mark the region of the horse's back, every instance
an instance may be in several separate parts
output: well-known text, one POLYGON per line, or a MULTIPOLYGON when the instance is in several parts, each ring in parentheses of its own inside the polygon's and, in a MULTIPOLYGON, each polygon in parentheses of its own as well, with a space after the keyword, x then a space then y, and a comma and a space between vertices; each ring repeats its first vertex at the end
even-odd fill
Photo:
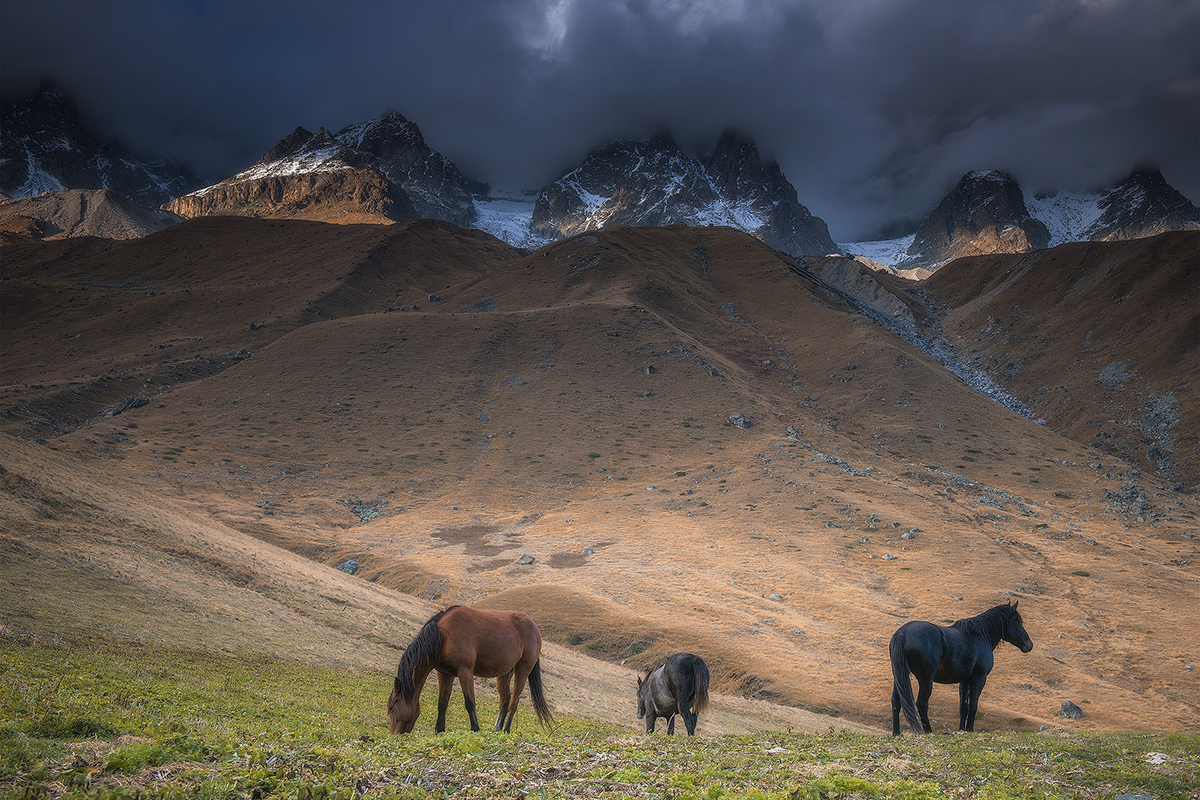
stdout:
POLYGON ((520 611, 494 611, 460 606, 447 613, 442 619, 441 625, 445 633, 447 660, 460 664, 473 662, 475 675, 479 677, 495 677, 508 673, 523 663, 530 669, 538 661, 542 642, 536 625, 528 614, 520 611))

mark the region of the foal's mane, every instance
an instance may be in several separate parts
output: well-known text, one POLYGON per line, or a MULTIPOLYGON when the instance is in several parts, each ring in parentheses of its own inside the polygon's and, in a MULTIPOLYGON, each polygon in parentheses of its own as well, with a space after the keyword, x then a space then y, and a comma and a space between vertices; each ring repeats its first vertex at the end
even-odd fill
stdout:
POLYGON ((970 633, 978 634, 993 642, 998 642, 1002 639, 1008 623, 1014 611, 1014 606, 1007 604, 1001 604, 985 611, 973 617, 957 620, 951 627, 970 633))
POLYGON ((442 645, 442 637, 438 622, 444 615, 458 606, 452 606, 437 613, 427 621, 402 655, 398 668, 396 684, 400 697, 406 702, 411 702, 418 691, 414 677, 415 673, 419 671, 424 672, 432 663, 442 645))

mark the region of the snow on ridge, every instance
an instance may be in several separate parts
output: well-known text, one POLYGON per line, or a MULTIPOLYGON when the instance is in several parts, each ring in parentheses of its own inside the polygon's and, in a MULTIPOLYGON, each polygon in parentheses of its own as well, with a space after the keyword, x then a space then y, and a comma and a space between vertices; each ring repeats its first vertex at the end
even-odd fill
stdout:
POLYGON ((535 202, 532 198, 514 194, 500 192, 484 200, 474 199, 476 219, 472 227, 482 230, 513 246, 531 249, 539 248, 554 240, 532 234, 531 225, 535 202))
POLYGON ((223 185, 231 185, 271 177, 284 177, 309 173, 321 173, 334 172, 353 169, 340 158, 340 148, 336 146, 328 146, 320 149, 303 152, 264 164, 258 164, 225 180, 213 185, 205 187, 187 195, 191 197, 203 197, 211 191, 223 185))
POLYGON ((1049 246, 1053 247, 1067 242, 1087 240, 1087 233, 1104 212, 1101 202, 1107 198, 1102 192, 1038 192, 1023 198, 1032 217, 1044 223, 1051 235, 1049 246))
POLYGON ((848 256, 863 256, 879 264, 890 267, 895 267, 907 257, 908 251, 915 239, 915 233, 895 239, 845 243, 837 243, 839 248, 848 256))

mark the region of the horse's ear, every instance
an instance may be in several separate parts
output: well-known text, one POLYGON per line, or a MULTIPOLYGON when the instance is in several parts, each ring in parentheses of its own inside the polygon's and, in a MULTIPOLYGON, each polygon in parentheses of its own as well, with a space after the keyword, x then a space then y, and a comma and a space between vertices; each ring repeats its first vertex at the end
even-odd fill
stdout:
POLYGON ((397 696, 401 696, 401 685, 400 680, 397 675, 394 679, 394 692, 397 696))
POLYGON ((1013 602, 1012 606, 1015 610, 1019 604, 1019 599, 1017 599, 1017 600, 1013 602))
POLYGON ((643 684, 643 680, 641 676, 638 676, 637 680, 639 689, 641 688, 643 684))

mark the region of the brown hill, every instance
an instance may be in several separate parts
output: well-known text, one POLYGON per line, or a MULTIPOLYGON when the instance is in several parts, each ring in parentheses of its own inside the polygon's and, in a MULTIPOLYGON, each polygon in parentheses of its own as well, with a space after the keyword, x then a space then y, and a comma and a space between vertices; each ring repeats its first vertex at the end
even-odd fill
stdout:
POLYGON ((918 287, 943 312, 937 319, 964 357, 986 370, 1062 434, 1135 464, 1161 480, 1195 486, 1200 483, 1200 385, 1196 380, 1200 356, 1200 232, 1179 232, 1119 243, 1073 243, 1023 256, 992 256, 963 259, 945 267, 918 287))
MULTIPOLYGON (((1036 645, 1029 656, 1003 645, 982 702, 981 729, 1065 724, 1096 729, 1197 730, 1199 699, 1187 669, 1200 654, 1187 626, 1195 604, 1195 498, 1136 483, 1160 514, 1144 523, 1106 498, 1136 480, 1127 466, 994 404, 865 317, 800 267, 755 239, 729 229, 609 228, 524 255, 483 234, 425 220, 378 227, 208 218, 133 242, 33 242, 10 246, 5 257, 3 430, 46 440, 45 483, 88 468, 107 472, 145 519, 159 502, 193 522, 275 545, 329 566, 358 561, 353 583, 433 601, 524 608, 566 650, 639 668, 685 647, 704 654, 722 691, 818 709, 881 727, 889 717, 887 639, 907 619, 949 620, 1017 598, 1036 645), (1062 699, 1080 702, 1089 716, 1077 723, 1054 718, 1062 699), (748 429, 730 423, 736 413, 754 422, 748 429)), ((32 522, 37 509, 14 500, 4 522, 31 549, 53 532, 32 522)), ((951 688, 934 693, 934 718, 953 728, 957 703, 951 688)), ((15 441, 11 464, 39 463, 43 451, 15 441)), ((71 514, 87 496, 82 490, 45 507, 71 514)), ((609 718, 629 725, 633 706, 600 703, 609 718)), ((30 625, 53 630, 57 614, 29 610, 30 625)), ((10 547, 0 562, 19 574, 21 562, 10 547)))
POLYGON ((65 190, 45 193, 33 197, 0 201, 0 226, 11 232, 20 229, 25 236, 61 238, 88 236, 115 239, 133 239, 164 229, 179 221, 179 217, 167 212, 151 210, 137 206, 116 193, 103 189, 99 190, 65 190), (32 221, 36 228, 30 228, 26 221, 32 221))

